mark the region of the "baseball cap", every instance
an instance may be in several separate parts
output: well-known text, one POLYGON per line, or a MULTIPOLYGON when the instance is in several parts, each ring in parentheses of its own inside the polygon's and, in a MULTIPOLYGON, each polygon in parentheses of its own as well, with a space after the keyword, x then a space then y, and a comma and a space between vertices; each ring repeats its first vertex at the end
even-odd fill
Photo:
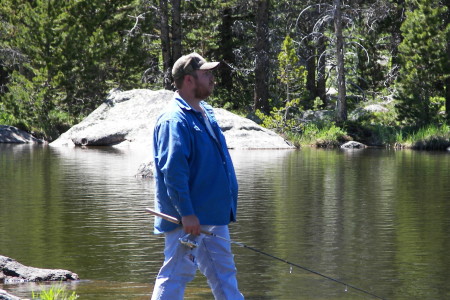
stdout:
POLYGON ((197 53, 194 52, 183 56, 178 59, 175 63, 172 69, 172 75, 174 79, 180 78, 186 75, 192 74, 195 70, 213 70, 219 66, 220 62, 208 62, 201 56, 197 53))

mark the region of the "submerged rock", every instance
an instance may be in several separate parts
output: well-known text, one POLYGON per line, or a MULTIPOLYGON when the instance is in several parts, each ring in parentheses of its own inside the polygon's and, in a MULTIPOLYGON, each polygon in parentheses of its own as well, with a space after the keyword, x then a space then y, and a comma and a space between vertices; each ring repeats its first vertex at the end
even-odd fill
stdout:
POLYGON ((59 269, 48 269, 38 268, 26 266, 8 257, 0 255, 0 280, 6 283, 38 282, 43 281, 57 281, 80 280, 77 274, 67 270, 59 269))
POLYGON ((134 176, 138 177, 147 178, 151 178, 154 176, 153 171, 154 167, 154 163, 153 161, 149 161, 147 162, 143 162, 139 167, 136 175, 134 176))
MULTIPOLYGON (((157 118, 173 96, 173 92, 165 90, 154 91, 145 89, 136 89, 128 91, 112 91, 105 102, 80 123, 74 126, 49 145, 54 146, 86 146, 145 147, 151 149, 153 128, 157 118)), ((267 129, 246 118, 239 116, 220 108, 215 108, 214 112, 227 140, 228 147, 238 149, 288 149, 295 148, 273 131, 267 129)))

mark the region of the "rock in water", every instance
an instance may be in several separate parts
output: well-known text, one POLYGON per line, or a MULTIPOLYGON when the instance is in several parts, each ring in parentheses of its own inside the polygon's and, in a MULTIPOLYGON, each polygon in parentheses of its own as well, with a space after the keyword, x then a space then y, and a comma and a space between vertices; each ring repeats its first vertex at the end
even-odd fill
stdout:
POLYGON ((57 281, 80 280, 77 274, 70 271, 59 269, 46 269, 31 267, 26 266, 8 257, 0 255, 0 278, 6 283, 34 282, 47 281, 57 281))
POLYGON ((7 292, 1 289, 0 290, 0 300, 21 300, 21 298, 15 296, 10 294, 7 292))
POLYGON ((363 149, 367 147, 367 146, 361 143, 354 141, 350 141, 342 145, 341 146, 342 149, 363 149))

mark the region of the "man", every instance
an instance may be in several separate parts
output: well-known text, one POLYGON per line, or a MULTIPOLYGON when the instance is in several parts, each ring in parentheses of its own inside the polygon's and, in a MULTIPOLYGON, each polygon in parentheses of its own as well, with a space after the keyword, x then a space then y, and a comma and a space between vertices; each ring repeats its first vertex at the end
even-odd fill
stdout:
POLYGON ((164 264, 160 270, 155 283, 152 299, 165 299, 172 300, 183 299, 185 285, 194 278, 197 268, 206 276, 215 298, 233 300, 244 299, 237 286, 235 266, 230 243, 212 236, 201 234, 202 229, 229 239, 228 224, 236 219, 237 197, 238 188, 234 168, 227 148, 225 139, 215 118, 212 108, 203 101, 211 94, 214 88, 214 76, 211 72, 219 66, 219 62, 208 62, 197 53, 192 53, 181 57, 175 62, 172 72, 177 90, 172 101, 165 112, 159 117, 155 126, 153 146, 156 184, 155 209, 182 220, 182 226, 167 221, 158 217, 155 220, 155 233, 165 233, 164 264))

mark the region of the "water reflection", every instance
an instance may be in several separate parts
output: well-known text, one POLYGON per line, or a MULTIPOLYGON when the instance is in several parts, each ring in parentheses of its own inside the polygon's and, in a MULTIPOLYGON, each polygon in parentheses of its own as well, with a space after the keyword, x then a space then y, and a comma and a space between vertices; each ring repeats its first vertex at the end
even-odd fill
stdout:
MULTIPOLYGON (((449 279, 450 207, 450 156, 445 153, 382 150, 344 151, 305 149, 299 151, 231 151, 240 185, 238 222, 230 226, 232 238, 268 253, 390 299, 444 299, 450 297, 449 279)), ((83 280, 68 286, 85 299, 149 299, 154 278, 162 261, 163 237, 152 235, 152 217, 144 212, 144 207, 151 206, 153 199, 153 180, 134 177, 140 164, 150 158, 147 150, 131 151, 106 148, 56 148, 22 145, 0 145, 0 254, 12 257, 25 264, 39 267, 68 269, 78 273, 83 280)), ((269 258, 244 248, 234 247, 240 285, 247 299, 365 299, 370 297, 306 271, 269 258)), ((211 299, 211 294, 203 277, 199 275, 189 286, 186 299, 211 299)), ((26 284, 2 287, 25 297, 38 286, 26 284)))

